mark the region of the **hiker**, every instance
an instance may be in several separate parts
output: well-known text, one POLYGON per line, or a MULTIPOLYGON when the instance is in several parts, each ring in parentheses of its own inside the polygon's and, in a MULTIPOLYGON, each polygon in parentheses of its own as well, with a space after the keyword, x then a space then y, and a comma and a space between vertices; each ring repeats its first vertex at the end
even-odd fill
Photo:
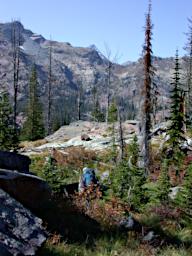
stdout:
POLYGON ((86 188, 94 184, 97 185, 98 183, 98 179, 97 179, 95 174, 95 170, 91 168, 85 167, 84 169, 83 167, 83 172, 80 178, 79 183, 79 192, 83 192, 86 188))

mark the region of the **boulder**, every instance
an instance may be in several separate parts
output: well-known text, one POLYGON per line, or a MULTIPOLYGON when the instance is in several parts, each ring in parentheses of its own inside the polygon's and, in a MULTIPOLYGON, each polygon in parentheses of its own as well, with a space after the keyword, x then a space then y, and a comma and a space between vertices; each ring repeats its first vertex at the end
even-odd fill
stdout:
POLYGON ((29 166, 31 162, 30 158, 27 156, 21 155, 13 152, 1 151, 0 152, 0 168, 5 169, 12 170, 16 170, 20 172, 27 173, 29 172, 29 166))
POLYGON ((81 140, 86 141, 90 141, 92 139, 86 134, 82 134, 81 136, 81 140))
POLYGON ((33 215, 30 211, 23 207, 22 205, 1 189, 0 190, 0 256, 7 256, 11 255, 15 256, 20 255, 34 255, 39 247, 43 244, 47 237, 47 234, 45 230, 42 226, 42 220, 33 215))
POLYGON ((142 226, 135 218, 130 215, 130 216, 122 218, 119 222, 119 226, 122 231, 125 230, 123 231, 128 231, 132 230, 136 231, 140 231, 142 230, 142 226))
POLYGON ((155 234, 154 231, 150 231, 143 237, 143 241, 149 242, 153 240, 155 238, 155 234))
POLYGON ((38 209, 41 208, 47 204, 51 197, 51 191, 47 183, 42 179, 36 176, 29 174, 20 173, 15 171, 5 170, 0 169, 0 188, 7 192, 8 193, 18 201, 22 203, 23 205, 32 210, 38 209))
POLYGON ((168 195, 173 201, 176 197, 178 193, 181 189, 181 187, 178 186, 170 188, 170 193, 168 195))

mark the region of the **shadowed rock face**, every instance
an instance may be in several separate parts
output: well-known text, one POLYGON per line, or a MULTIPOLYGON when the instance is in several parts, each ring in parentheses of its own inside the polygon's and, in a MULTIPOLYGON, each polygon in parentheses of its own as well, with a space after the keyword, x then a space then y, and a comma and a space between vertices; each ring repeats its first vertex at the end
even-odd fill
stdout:
POLYGON ((11 152, 1 151, 0 152, 0 168, 5 169, 12 170, 16 170, 20 172, 27 173, 29 172, 29 166, 31 162, 30 158, 26 156, 11 152))
POLYGON ((37 248, 41 246, 46 239, 47 235, 42 225, 42 220, 34 216, 30 211, 26 209, 18 202, 1 189, 0 190, 0 255, 3 256, 15 255, 13 256, 22 255, 35 255, 37 248))
POLYGON ((43 180, 33 175, 20 173, 7 170, 4 170, 0 169, 0 188, 2 189, 8 193, 17 200, 23 204, 23 205, 31 210, 35 210, 40 208, 42 209, 48 202, 51 197, 51 191, 47 183, 43 180))

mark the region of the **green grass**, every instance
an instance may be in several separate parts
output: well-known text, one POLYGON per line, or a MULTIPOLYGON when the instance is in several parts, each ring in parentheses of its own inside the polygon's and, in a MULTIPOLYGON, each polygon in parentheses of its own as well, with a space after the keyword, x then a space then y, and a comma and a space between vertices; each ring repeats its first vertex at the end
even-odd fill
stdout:
POLYGON ((188 250, 184 248, 176 248, 169 246, 171 247, 168 247, 159 251, 160 252, 155 255, 162 256, 191 256, 192 254, 192 253, 191 249, 188 250))
POLYGON ((131 239, 126 241, 120 238, 115 237, 111 238, 103 237, 95 241, 94 246, 89 248, 85 240, 85 244, 78 244, 76 243, 70 244, 66 242, 62 242, 55 245, 51 244, 50 241, 46 242, 44 246, 40 250, 37 254, 37 256, 191 256, 192 254, 191 249, 179 248, 175 248, 171 246, 166 247, 162 249, 156 248, 152 248, 148 245, 139 245, 139 241, 135 239, 131 239))
POLYGON ((138 246, 138 245, 137 241, 133 240, 132 243, 126 243, 126 241, 121 239, 122 238, 111 238, 103 237, 101 238, 95 241, 95 242, 93 246, 89 248, 86 242, 83 244, 69 244, 64 242, 56 245, 53 245, 49 242, 46 243, 43 248, 39 251, 38 256, 50 256, 48 255, 57 256, 110 256, 145 256, 144 252, 140 251, 139 250, 138 252, 136 248, 130 248, 133 247, 138 246))

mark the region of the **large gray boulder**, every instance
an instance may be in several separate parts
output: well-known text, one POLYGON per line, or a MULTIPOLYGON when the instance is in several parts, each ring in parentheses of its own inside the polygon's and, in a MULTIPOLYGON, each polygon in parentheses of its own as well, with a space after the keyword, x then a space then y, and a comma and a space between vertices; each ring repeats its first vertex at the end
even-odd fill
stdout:
POLYGON ((47 204, 51 198, 51 191, 47 183, 42 179, 34 175, 21 173, 14 171, 4 170, 0 169, 0 188, 7 192, 8 193, 14 198, 25 206, 31 210, 37 210, 41 208, 46 207, 47 204))
POLYGON ((35 255, 37 250, 47 238, 47 234, 45 230, 42 226, 42 220, 33 215, 30 211, 25 208, 8 194, 1 189, 0 190, 0 256, 7 256, 11 255, 15 256, 20 255, 35 255))
POLYGON ((19 154, 13 152, 3 151, 0 150, 0 168, 5 169, 12 170, 16 170, 20 172, 27 173, 29 172, 29 166, 31 162, 30 158, 27 156, 19 154))

